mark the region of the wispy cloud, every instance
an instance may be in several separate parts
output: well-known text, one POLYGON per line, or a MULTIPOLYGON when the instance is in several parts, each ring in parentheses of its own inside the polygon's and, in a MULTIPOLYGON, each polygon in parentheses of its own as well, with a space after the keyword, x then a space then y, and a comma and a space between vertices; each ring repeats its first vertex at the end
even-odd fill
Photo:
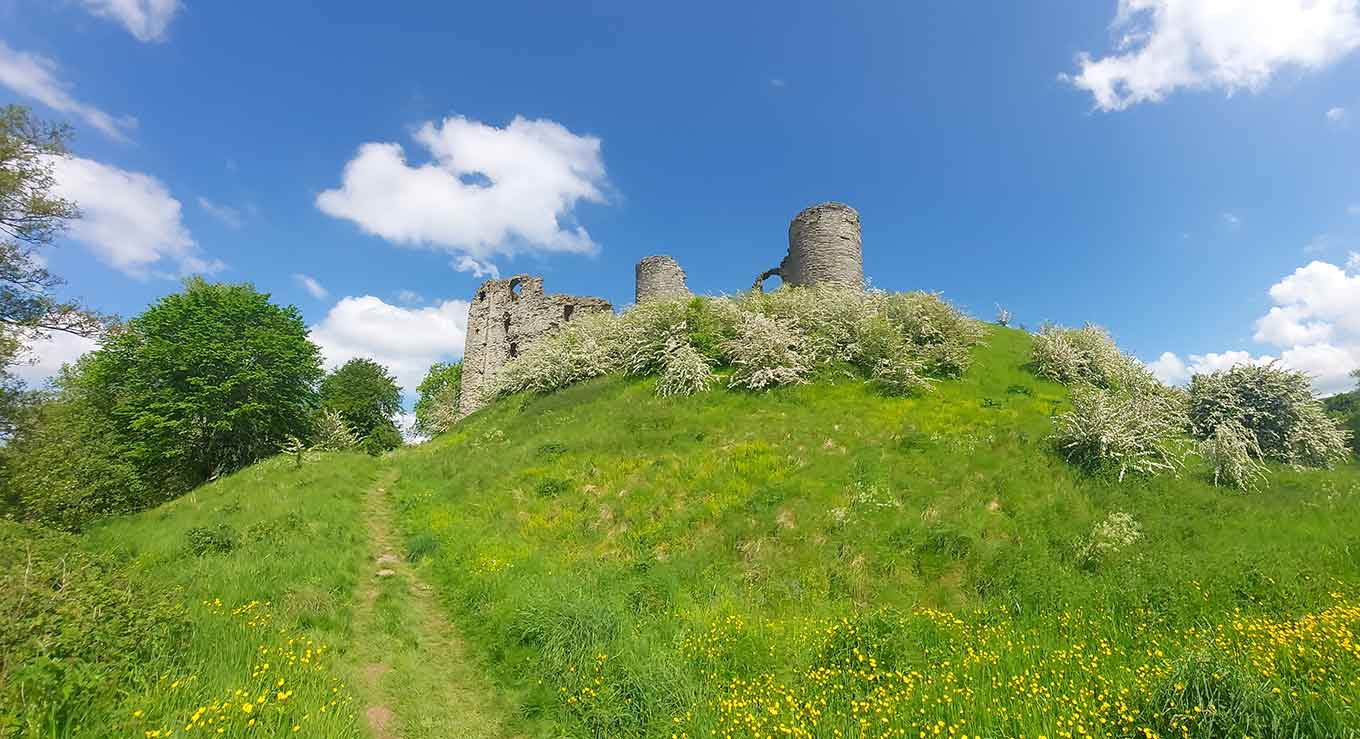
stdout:
POLYGON ((98 108, 75 99, 68 90, 68 86, 57 77, 58 65, 54 60, 35 54, 18 51, 0 41, 0 83, 17 94, 34 100, 56 111, 79 117, 89 125, 118 141, 126 141, 130 131, 136 127, 136 119, 128 116, 115 117, 98 108))
POLYGON ((139 41, 146 42, 163 40, 169 25, 181 7, 179 0, 83 0, 84 7, 92 14, 112 20, 120 24, 139 41))
POLYGON ((243 227, 245 220, 240 210, 223 204, 219 204, 201 196, 196 200, 201 209, 230 228, 238 230, 243 227))
POLYGON ((315 279, 308 275, 300 273, 294 273, 293 278, 314 298, 320 300, 325 299, 328 295, 328 291, 315 279))

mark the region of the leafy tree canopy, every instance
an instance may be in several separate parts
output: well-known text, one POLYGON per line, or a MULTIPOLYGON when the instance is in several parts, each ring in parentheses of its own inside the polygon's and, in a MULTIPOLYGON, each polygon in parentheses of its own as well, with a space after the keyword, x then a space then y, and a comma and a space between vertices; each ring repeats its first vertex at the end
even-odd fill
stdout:
POLYGON ((308 340, 306 327, 296 307, 276 305, 249 284, 211 284, 200 278, 189 278, 183 291, 163 298, 87 357, 75 379, 86 397, 122 429, 129 457, 150 478, 183 489, 275 453, 290 435, 305 436, 309 415, 316 403, 316 385, 322 375, 318 348, 308 340))
POLYGON ((415 430, 421 434, 434 435, 443 432, 456 414, 461 388, 461 380, 463 365, 461 361, 453 363, 435 363, 417 388, 418 396, 414 409, 415 417, 415 430))
POLYGON ((401 392, 394 376, 383 366, 369 359, 356 357, 324 377, 320 389, 321 406, 339 412, 351 430, 361 437, 368 436, 385 424, 391 426, 393 417, 401 410, 401 392))

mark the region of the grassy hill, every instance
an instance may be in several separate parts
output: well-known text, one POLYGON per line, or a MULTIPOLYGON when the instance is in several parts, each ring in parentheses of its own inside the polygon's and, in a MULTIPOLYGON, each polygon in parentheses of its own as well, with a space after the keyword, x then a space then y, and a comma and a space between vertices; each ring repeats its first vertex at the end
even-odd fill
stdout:
POLYGON ((887 398, 859 379, 828 374, 812 384, 759 393, 716 391, 680 399, 657 399, 650 380, 607 376, 546 396, 511 396, 476 414, 434 441, 385 456, 325 455, 301 465, 278 457, 148 513, 110 522, 81 537, 53 537, 6 526, 1 544, 4 604, 5 654, 7 735, 537 736, 1284 737, 1360 736, 1360 467, 1327 471, 1273 469, 1269 488, 1250 496, 1210 485, 1208 470, 1193 465, 1178 477, 1114 481, 1082 475, 1052 449, 1047 437, 1068 393, 1026 370, 1031 338, 1020 331, 995 329, 965 376, 914 398, 887 398), (74 675, 119 675, 43 714, 14 699, 70 682, 74 675), (33 639, 65 639, 85 650, 66 664, 32 668, 33 639), (111 621, 142 626, 69 634, 70 625, 111 621))

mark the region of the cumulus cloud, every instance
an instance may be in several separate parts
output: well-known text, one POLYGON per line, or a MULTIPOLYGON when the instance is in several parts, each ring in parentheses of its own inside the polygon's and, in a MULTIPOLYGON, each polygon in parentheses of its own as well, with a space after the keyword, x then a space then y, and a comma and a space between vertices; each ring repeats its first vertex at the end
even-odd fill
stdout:
POLYGON ((36 340, 26 347, 25 359, 29 361, 8 368, 10 372, 23 380, 30 387, 41 387, 47 380, 56 375, 63 365, 73 362, 86 352, 96 349, 98 345, 95 340, 74 335, 64 332, 52 332, 48 337, 36 340))
POLYGON ((1280 349, 1278 356, 1268 354, 1254 355, 1242 350, 1190 356, 1187 363, 1169 351, 1147 366, 1163 381, 1172 384, 1184 383, 1194 374, 1206 373, 1244 363, 1261 363, 1277 360, 1285 367, 1303 371, 1313 376, 1315 389, 1324 395, 1346 390, 1354 383, 1349 373, 1360 365, 1360 268, 1360 258, 1354 258, 1345 268, 1321 261, 1314 261, 1296 270, 1271 287, 1269 294, 1274 305, 1256 322, 1255 341, 1280 349))
POLYGON ((294 280, 300 284, 306 292, 316 299, 325 299, 328 295, 328 291, 314 278, 305 274, 295 273, 293 276, 294 280))
POLYGON ((584 228, 575 222, 575 208, 581 202, 604 203, 607 185, 599 138, 576 134, 552 120, 516 118, 502 129, 459 116, 424 124, 413 137, 431 158, 425 163, 410 164, 400 143, 362 143, 355 157, 344 166, 340 187, 322 192, 316 199, 317 208, 329 215, 354 222, 363 230, 397 244, 441 249, 470 258, 486 273, 490 258, 532 251, 594 253, 599 248, 584 228))
POLYGON ((311 340, 321 348, 327 367, 334 368, 353 358, 368 358, 389 368, 408 395, 413 394, 431 365, 436 362, 456 360, 463 354, 469 303, 462 300, 451 300, 424 307, 402 307, 389 304, 373 295, 342 298, 319 324, 311 327, 311 340))
POLYGON ((162 40, 169 25, 181 6, 179 0, 83 0, 84 7, 93 14, 120 23, 139 41, 145 42, 162 40))
POLYGON ((238 209, 222 204, 220 204, 203 197, 198 197, 198 204, 201 209, 233 230, 238 230, 244 226, 244 217, 238 209))
POLYGON ((56 77, 58 68, 56 62, 43 56, 15 50, 0 40, 0 83, 17 94, 35 100, 53 110, 78 117, 101 132, 119 141, 126 141, 128 132, 136 126, 136 119, 129 117, 115 117, 95 107, 75 99, 69 91, 68 86, 56 77))
POLYGON ((1328 110, 1325 115, 1328 122, 1335 126, 1342 126, 1348 121, 1349 115, 1347 110, 1342 107, 1333 107, 1328 110))
POLYGON ((78 204, 83 217, 70 224, 69 235, 87 246, 104 262, 134 277, 167 276, 214 272, 224 267, 220 261, 204 259, 182 220, 181 205, 160 181, 151 176, 76 157, 51 159, 57 194, 78 204), (174 265, 169 272, 166 265, 174 265))
POLYGON ((1360 48, 1360 0, 1120 0, 1111 28, 1119 34, 1115 53, 1098 59, 1085 52, 1077 57, 1078 73, 1062 78, 1092 94, 1098 110, 1120 111, 1141 102, 1157 102, 1179 89, 1260 90, 1279 72, 1286 69, 1313 70, 1324 68, 1360 48))

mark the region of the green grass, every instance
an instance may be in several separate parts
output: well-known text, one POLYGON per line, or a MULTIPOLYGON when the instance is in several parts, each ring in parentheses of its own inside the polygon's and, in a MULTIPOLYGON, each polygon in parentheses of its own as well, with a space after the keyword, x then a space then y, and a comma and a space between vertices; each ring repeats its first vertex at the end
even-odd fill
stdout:
MULTIPOLYGON (((156 616, 144 632, 161 637, 156 652, 126 662, 109 655, 63 662, 63 671, 47 692, 27 690, 30 702, 0 706, 0 715, 15 719, 8 732, 21 736, 82 736, 207 735, 231 737, 290 734, 295 724, 303 736, 362 736, 347 683, 353 666, 345 659, 354 642, 351 619, 356 581, 366 556, 365 533, 359 515, 361 498, 376 476, 377 464, 363 455, 325 455, 295 469, 291 460, 279 456, 146 513, 108 522, 80 538, 64 537, 66 551, 47 550, 48 562, 59 563, 67 556, 88 556, 108 567, 99 580, 118 582, 117 608, 156 616), (104 689, 96 702, 83 695, 53 708, 51 699, 81 675, 90 674, 104 689)), ((96 607, 82 582, 54 594, 51 609, 22 623, 27 628, 40 627, 16 650, 26 654, 70 654, 40 629, 44 623, 70 628, 70 613, 96 607)), ((12 575, 28 554, 22 551, 3 562, 12 575)))
POLYGON ((0 626, 40 627, 35 638, 2 636, 0 736, 145 736, 148 731, 233 736, 365 736, 357 704, 384 703, 404 737, 500 735, 595 737, 750 736, 1064 737, 1360 737, 1360 467, 1311 472, 1272 467, 1269 487, 1250 496, 1212 485, 1202 464, 1176 476, 1115 482, 1079 473, 1050 447, 1051 416, 1065 408, 1067 391, 1028 372, 1029 336, 998 328, 965 376, 918 398, 890 398, 844 373, 826 370, 815 384, 756 394, 721 390, 681 399, 657 399, 651 381, 608 376, 551 395, 508 397, 468 419, 444 437, 381 458, 328 454, 297 469, 285 457, 271 460, 145 514, 109 522, 78 538, 0 528, 0 626), (1116 511, 1131 515, 1141 535, 1120 549, 1092 547, 1093 532, 1116 511), (371 558, 381 550, 400 557, 398 577, 374 581, 371 558), (328 649, 298 665, 307 639, 328 649), (75 697, 50 701, 62 686, 75 686, 75 697), (62 665, 43 662, 42 654, 67 654, 62 665))
POLYGON ((508 398, 467 420, 453 433, 397 455, 399 520, 424 573, 504 685, 526 693, 523 709, 561 734, 577 736, 766 735, 782 727, 816 736, 964 731, 983 736, 1059 736, 1081 730, 1131 737, 1141 727, 1166 735, 1346 736, 1360 728, 1360 651, 1345 651, 1344 636, 1297 637, 1309 658, 1262 652, 1258 634, 1290 634, 1294 618, 1317 613, 1330 627, 1360 629, 1352 605, 1360 578, 1360 475, 1354 465, 1330 472, 1274 469, 1269 489, 1249 496, 1212 486, 1200 466, 1179 476, 1118 483, 1079 474, 1049 447, 1050 416, 1063 408, 1067 391, 1028 373, 1029 337, 998 329, 965 377, 915 399, 887 399, 859 380, 831 375, 816 384, 757 394, 718 391, 678 401, 655 399, 650 380, 604 377, 549 396, 508 398), (1133 515, 1143 534, 1132 546, 1097 558, 1079 556, 1094 526, 1117 510, 1133 515), (1027 671, 1037 682, 1023 695, 1008 680, 1027 671), (1211 688, 1228 692, 1209 708, 1211 688))

